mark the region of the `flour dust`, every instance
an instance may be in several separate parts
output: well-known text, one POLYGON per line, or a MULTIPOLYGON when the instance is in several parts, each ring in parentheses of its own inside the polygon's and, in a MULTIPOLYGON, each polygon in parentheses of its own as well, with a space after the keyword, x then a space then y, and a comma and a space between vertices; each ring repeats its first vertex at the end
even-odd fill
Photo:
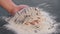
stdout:
POLYGON ((53 19, 55 19, 55 17, 51 15, 49 15, 51 14, 45 11, 43 11, 43 9, 36 7, 27 7, 29 8, 25 8, 20 11, 19 11, 12 17, 10 17, 5 19, 7 23, 8 22, 9 23, 4 25, 7 29, 12 31, 16 33, 17 34, 50 34, 54 32, 55 32, 55 30, 56 26, 54 24, 57 22, 53 19))

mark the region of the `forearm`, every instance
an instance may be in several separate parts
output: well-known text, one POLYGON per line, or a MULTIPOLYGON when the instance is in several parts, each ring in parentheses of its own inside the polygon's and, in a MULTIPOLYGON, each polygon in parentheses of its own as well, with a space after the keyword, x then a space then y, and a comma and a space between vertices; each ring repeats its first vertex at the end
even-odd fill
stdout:
POLYGON ((10 13, 11 13, 11 11, 17 6, 11 1, 13 0, 0 0, 0 5, 4 8, 10 13))

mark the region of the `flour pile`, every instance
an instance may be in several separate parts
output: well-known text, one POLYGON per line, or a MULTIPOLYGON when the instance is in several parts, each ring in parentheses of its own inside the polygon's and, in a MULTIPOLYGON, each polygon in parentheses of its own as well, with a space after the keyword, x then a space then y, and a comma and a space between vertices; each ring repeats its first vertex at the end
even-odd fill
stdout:
POLYGON ((8 30, 12 30, 13 31, 17 34, 50 34, 54 32, 55 32, 54 22, 55 23, 56 23, 53 17, 54 16, 50 16, 49 13, 46 12, 39 8, 35 7, 27 7, 29 8, 25 8, 20 11, 17 12, 13 17, 7 18, 6 17, 6 22, 7 20, 8 24, 4 25, 8 30))

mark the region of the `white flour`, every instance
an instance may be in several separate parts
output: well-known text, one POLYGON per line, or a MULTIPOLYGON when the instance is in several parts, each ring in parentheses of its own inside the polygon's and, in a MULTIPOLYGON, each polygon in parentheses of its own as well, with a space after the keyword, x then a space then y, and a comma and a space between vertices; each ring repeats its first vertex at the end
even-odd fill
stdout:
POLYGON ((13 17, 7 18, 6 17, 6 22, 7 20, 8 24, 4 25, 8 30, 12 30, 13 31, 17 34, 52 34, 50 33, 55 32, 54 22, 55 23, 54 17, 49 15, 50 14, 46 12, 41 9, 40 9, 36 7, 27 7, 29 8, 25 8, 20 11, 17 12, 13 17), (34 24, 35 22, 35 26, 34 24), (37 25, 37 23, 38 23, 38 24, 37 25))

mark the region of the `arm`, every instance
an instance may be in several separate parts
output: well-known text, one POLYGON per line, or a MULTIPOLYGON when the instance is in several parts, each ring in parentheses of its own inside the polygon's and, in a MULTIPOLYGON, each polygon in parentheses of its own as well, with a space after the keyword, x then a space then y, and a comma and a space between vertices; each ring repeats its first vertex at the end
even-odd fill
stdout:
POLYGON ((20 10, 25 7, 27 7, 27 5, 22 5, 18 6, 13 3, 12 0, 0 0, 0 5, 4 8, 11 14, 12 14, 12 15, 16 13, 16 11, 20 10))
POLYGON ((13 0, 0 0, 0 5, 4 8, 10 13, 12 13, 13 9, 17 6, 11 1, 13 0))

